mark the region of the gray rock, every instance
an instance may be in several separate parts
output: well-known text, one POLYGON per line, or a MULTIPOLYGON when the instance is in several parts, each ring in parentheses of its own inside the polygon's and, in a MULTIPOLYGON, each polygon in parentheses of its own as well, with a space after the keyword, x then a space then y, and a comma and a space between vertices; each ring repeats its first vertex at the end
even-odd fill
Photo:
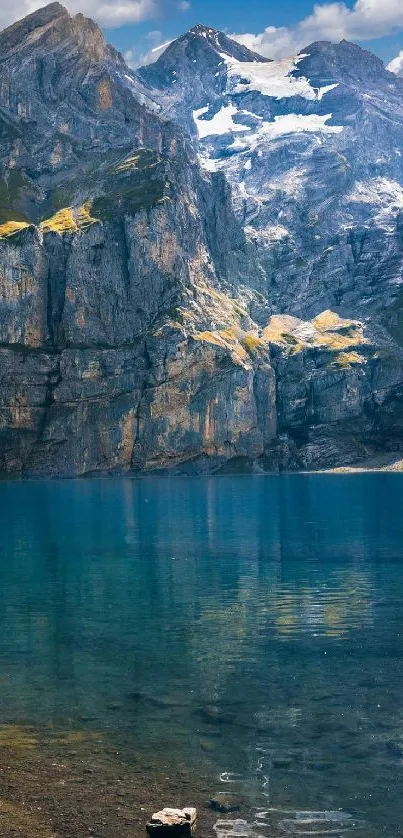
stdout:
POLYGON ((183 809, 165 808, 153 815, 146 827, 147 833, 155 838, 164 838, 164 836, 172 836, 172 838, 180 838, 188 836, 192 836, 196 821, 197 814, 195 808, 188 807, 183 809))

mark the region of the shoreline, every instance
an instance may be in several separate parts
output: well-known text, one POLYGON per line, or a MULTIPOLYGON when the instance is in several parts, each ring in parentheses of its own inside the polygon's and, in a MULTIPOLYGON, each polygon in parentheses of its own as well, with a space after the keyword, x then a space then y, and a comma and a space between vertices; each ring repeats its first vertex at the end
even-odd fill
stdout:
POLYGON ((0 473, 0 483, 38 483, 49 482, 53 483, 75 481, 86 482, 109 481, 126 479, 140 482, 151 479, 190 479, 197 480, 201 478, 205 479, 252 478, 298 476, 322 474, 389 473, 403 473, 403 455, 392 454, 369 457, 368 459, 352 464, 314 469, 303 469, 263 471, 258 470, 226 472, 222 471, 202 472, 177 472, 168 470, 135 472, 131 471, 107 473, 91 473, 80 475, 17 475, 0 473))
POLYGON ((395 455, 387 456, 373 457, 361 463, 318 470, 309 472, 311 474, 321 473, 336 474, 372 473, 403 473, 403 457, 395 455))
POLYGON ((13 838, 18 833, 23 838, 81 838, 86 835, 92 838, 146 838, 146 824, 152 814, 165 806, 183 807, 187 805, 195 805, 199 816, 197 838, 212 838, 218 814, 208 808, 207 802, 215 790, 200 778, 194 777, 194 787, 191 773, 183 766, 165 766, 139 752, 129 759, 105 733, 82 729, 43 729, 28 725, 0 724, 0 740, 2 791, 0 805, 1 838, 13 838))

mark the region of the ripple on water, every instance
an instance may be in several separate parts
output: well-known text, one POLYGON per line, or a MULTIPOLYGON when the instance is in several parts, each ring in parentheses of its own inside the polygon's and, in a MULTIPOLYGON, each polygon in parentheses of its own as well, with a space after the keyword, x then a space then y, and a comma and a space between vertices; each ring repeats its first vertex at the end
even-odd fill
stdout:
POLYGON ((351 814, 340 811, 292 811, 277 809, 270 809, 263 811, 257 811, 254 821, 247 821, 241 818, 231 819, 221 819, 216 822, 214 829, 217 838, 269 838, 274 835, 305 836, 328 836, 335 838, 344 838, 350 834, 357 838, 359 834, 365 835, 365 825, 358 822, 351 814), (364 830, 360 834, 358 830, 364 830))

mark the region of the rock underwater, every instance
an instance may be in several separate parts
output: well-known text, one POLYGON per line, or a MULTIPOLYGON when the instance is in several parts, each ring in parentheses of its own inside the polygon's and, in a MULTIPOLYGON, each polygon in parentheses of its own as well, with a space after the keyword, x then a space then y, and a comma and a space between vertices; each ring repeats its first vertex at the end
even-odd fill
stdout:
POLYGON ((187 807, 183 809, 166 808, 154 814, 146 827, 147 834, 156 838, 164 838, 164 836, 175 838, 189 838, 193 835, 197 816, 196 809, 192 807, 187 807))

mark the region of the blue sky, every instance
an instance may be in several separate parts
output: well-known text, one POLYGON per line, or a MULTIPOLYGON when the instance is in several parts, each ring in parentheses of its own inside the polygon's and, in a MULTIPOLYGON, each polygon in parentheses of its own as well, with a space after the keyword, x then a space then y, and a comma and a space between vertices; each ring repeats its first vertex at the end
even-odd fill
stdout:
MULTIPOLYGON (((308 0, 283 0, 279 3, 261 0, 198 0, 193 0, 188 11, 174 10, 169 18, 162 16, 154 21, 155 26, 150 28, 149 21, 135 25, 128 25, 119 29, 107 29, 108 38, 115 43, 128 48, 130 41, 135 42, 145 37, 150 30, 161 30, 167 38, 175 37, 198 23, 202 23, 224 31, 237 32, 260 32, 269 25, 280 26, 292 24, 307 16, 312 10, 314 4, 308 0)), ((345 4, 352 7, 352 1, 345 4)))
POLYGON ((197 23, 204 23, 232 34, 261 34, 269 27, 275 27, 278 32, 256 42, 245 41, 248 45, 274 57, 279 57, 282 52, 287 52, 287 38, 299 48, 319 37, 330 40, 340 40, 339 34, 355 41, 376 53, 387 63, 403 49, 403 0, 347 0, 343 3, 316 3, 321 11, 319 29, 314 23, 312 28, 307 23, 313 12, 314 4, 311 0, 236 0, 189 0, 189 3, 159 3, 158 14, 135 24, 128 23, 118 28, 106 27, 105 31, 108 39, 122 51, 134 65, 155 46, 176 37, 197 23), (347 31, 339 32, 339 21, 342 17, 347 31), (285 37, 284 49, 278 42, 285 37), (376 38, 378 31, 382 36, 376 38))
MULTIPOLYGON (((401 54, 398 63, 403 73, 403 0, 315 0, 289 0, 60 0, 72 14, 80 12, 94 19, 104 30, 108 40, 122 51, 131 65, 136 67, 144 58, 149 61, 151 49, 178 36, 198 23, 204 23, 233 35, 251 48, 271 58, 278 58, 295 53, 316 39, 338 41, 344 37, 370 49, 388 62, 401 54)), ((0 29, 10 24, 49 2, 49 0, 15 0, 11 3, 0 0, 0 29)))

